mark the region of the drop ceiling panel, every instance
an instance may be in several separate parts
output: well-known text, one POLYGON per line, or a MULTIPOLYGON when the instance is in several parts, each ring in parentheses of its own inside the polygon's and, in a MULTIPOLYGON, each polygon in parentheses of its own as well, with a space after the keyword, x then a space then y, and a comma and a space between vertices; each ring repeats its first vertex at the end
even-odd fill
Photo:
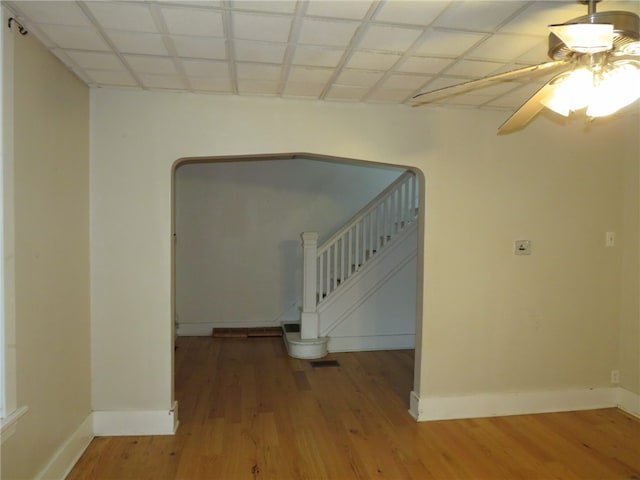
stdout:
POLYGON ((226 62, 220 61, 192 60, 182 60, 182 64, 186 74, 189 76, 219 78, 230 78, 229 66, 226 62))
POLYGON ((490 60, 505 61, 520 57, 529 52, 534 48, 540 47, 540 37, 519 36, 510 34, 496 34, 486 39, 479 45, 471 50, 468 56, 474 58, 490 60))
POLYGON ((20 2, 20 11, 33 23, 58 25, 77 26, 91 26, 91 22, 84 14, 75 2, 55 1, 30 1, 28 2, 20 2))
POLYGON ((346 47, 350 42, 359 24, 358 22, 348 21, 330 21, 322 19, 317 19, 309 18, 303 20, 300 33, 298 37, 298 43, 303 44, 320 45, 329 46, 346 47))
POLYGON ((428 26, 449 6, 451 2, 443 1, 418 1, 414 2, 406 1, 393 1, 383 3, 382 7, 375 16, 374 21, 379 22, 395 23, 404 24, 428 26))
POLYGON ((282 63, 287 48, 286 44, 272 44, 259 42, 241 41, 234 42, 235 59, 238 61, 261 62, 272 63, 282 63))
POLYGON ((224 39, 205 37, 177 36, 172 36, 171 39, 178 56, 190 58, 213 59, 223 60, 227 58, 226 43, 224 39))
POLYGON ((108 70, 123 70, 124 66, 118 57, 114 53, 100 52, 92 52, 67 50, 65 53, 74 61, 76 65, 83 69, 108 70))
POLYGON ((224 35, 222 16, 221 12, 207 9, 184 8, 162 7, 161 11, 169 33, 181 35, 208 36, 223 37, 224 35))
POLYGON ((166 48, 161 35, 159 34, 139 33, 109 30, 105 32, 118 51, 124 53, 138 54, 159 55, 167 56, 168 52, 166 48))
POLYGON ((314 47, 304 46, 297 46, 293 56, 292 63, 296 65, 321 66, 324 67, 336 67, 339 63, 345 52, 343 49, 334 49, 314 47))
POLYGON ((397 52, 402 52, 407 50, 419 38, 422 33, 421 29, 411 28, 407 28, 378 25, 371 25, 366 32, 359 45, 361 48, 397 52))
POLYGON ((103 28, 110 29, 124 30, 135 32, 142 32, 159 33, 148 6, 141 4, 117 4, 106 2, 88 2, 86 4, 91 13, 103 28))
POLYGON ((177 74, 173 60, 167 57, 145 56, 124 55, 123 57, 126 61, 136 72, 145 73, 156 74, 173 75, 177 74))
POLYGON ((268 15, 263 15, 243 13, 233 13, 233 32, 234 38, 275 42, 287 42, 292 20, 292 16, 268 15))
MULTIPOLYGON (((585 14, 588 7, 575 1, 483 0, 377 0, 238 0, 24 1, 6 0, 2 2, 27 29, 92 87, 146 88, 247 95, 275 95, 335 101, 407 103, 414 93, 449 86, 466 80, 546 62, 548 24, 562 22, 585 14)), ((483 108, 516 108, 552 75, 540 73, 517 79, 519 83, 502 83, 440 102, 448 105, 483 108)), ((640 13, 639 1, 603 0, 597 4, 598 11, 625 10, 640 13)))
POLYGON ((373 52, 364 52, 360 51, 354 53, 347 64, 347 68, 356 68, 374 70, 380 70, 385 71, 389 69, 403 57, 398 54, 392 54, 373 52))
POLYGON ((486 34, 471 32, 461 32, 434 30, 429 30, 414 53, 420 55, 438 57, 457 57, 463 54, 486 37, 486 34))
POLYGON ((453 3, 450 8, 439 17, 434 24, 435 26, 462 30, 493 31, 502 23, 515 14, 519 9, 524 8, 528 3, 524 1, 484 1, 480 2, 467 0, 453 3))
POLYGON ((97 51, 108 51, 109 47, 96 30, 90 27, 51 25, 44 25, 38 25, 43 33, 56 45, 61 48, 66 49, 90 50, 97 51))
POLYGON ((310 0, 306 11, 307 15, 359 20, 363 19, 371 7, 372 2, 365 0, 358 0, 354 1, 346 0, 335 1, 317 0, 310 0))

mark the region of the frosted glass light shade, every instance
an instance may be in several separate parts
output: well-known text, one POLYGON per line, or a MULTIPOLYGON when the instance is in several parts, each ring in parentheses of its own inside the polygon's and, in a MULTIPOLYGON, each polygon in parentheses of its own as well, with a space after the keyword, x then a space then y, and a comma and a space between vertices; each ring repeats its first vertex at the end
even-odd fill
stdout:
POLYGON ((564 116, 568 116, 570 112, 583 108, 587 106, 592 95, 593 87, 593 76, 592 72, 585 68, 581 68, 572 71, 563 78, 559 80, 551 97, 542 101, 543 105, 552 110, 564 116))
POLYGON ((640 68, 632 63, 623 63, 604 73, 602 79, 594 90, 593 97, 590 101, 586 114, 590 117, 599 117, 609 115, 630 104, 634 101, 640 98, 640 68))

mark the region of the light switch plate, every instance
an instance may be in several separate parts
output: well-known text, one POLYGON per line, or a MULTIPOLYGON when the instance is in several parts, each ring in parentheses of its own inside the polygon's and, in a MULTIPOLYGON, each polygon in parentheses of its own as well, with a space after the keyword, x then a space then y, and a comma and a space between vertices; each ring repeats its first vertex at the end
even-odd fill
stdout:
POLYGON ((514 254, 517 255, 530 255, 531 253, 531 241, 529 240, 516 240, 514 243, 514 254))

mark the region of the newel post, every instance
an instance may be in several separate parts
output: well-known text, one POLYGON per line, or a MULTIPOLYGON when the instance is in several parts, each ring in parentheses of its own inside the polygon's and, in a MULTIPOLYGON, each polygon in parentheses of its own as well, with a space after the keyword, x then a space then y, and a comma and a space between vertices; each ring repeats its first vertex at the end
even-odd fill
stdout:
POLYGON ((303 307, 301 317, 301 329, 300 333, 301 339, 314 339, 318 338, 319 329, 317 307, 317 246, 318 232, 302 232, 303 252, 303 307))

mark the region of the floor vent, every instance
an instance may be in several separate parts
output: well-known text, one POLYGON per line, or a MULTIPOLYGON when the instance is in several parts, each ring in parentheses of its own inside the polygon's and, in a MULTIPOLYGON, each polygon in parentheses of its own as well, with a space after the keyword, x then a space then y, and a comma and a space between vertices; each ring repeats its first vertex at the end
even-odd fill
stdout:
POLYGON ((338 361, 336 360, 320 360, 316 361, 312 361, 310 362, 311 366, 315 368, 324 367, 339 367, 340 365, 338 361))

